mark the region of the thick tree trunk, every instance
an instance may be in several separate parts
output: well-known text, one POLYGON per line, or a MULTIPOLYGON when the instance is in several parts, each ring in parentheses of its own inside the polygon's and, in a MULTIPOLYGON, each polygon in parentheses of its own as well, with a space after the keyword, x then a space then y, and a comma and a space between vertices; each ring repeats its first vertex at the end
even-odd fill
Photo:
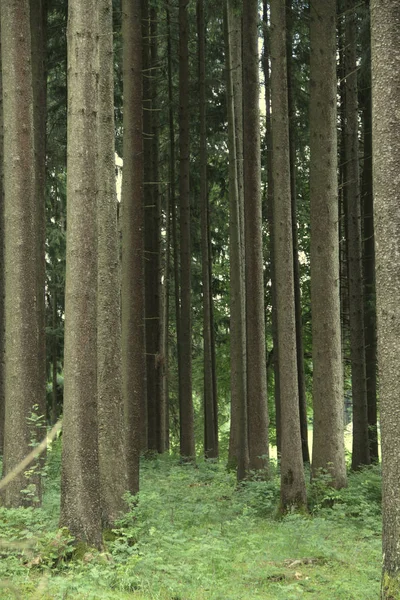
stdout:
MULTIPOLYGON (((6 0, 1 3, 1 39, 2 43, 4 146, 8 150, 4 154, 5 229, 5 318, 6 322, 5 357, 5 417, 3 474, 9 473, 30 451, 31 438, 38 432, 29 428, 28 421, 40 396, 41 384, 41 358, 38 333, 37 264, 38 225, 35 181, 34 132, 29 0, 6 0)), ((37 476, 30 481, 23 473, 11 481, 5 490, 4 502, 6 506, 15 507, 25 502, 22 492, 31 482, 35 487, 32 496, 25 498, 28 503, 36 502, 40 491, 37 476)))
POLYGON ((244 296, 244 271, 242 247, 242 235, 238 178, 238 170, 237 151, 235 131, 235 109, 233 79, 233 68, 239 68, 233 66, 232 55, 232 29, 237 18, 233 13, 231 0, 226 0, 224 6, 225 57, 228 118, 229 179, 229 198, 230 266, 230 346, 231 390, 231 431, 229 448, 228 467, 237 467, 237 476, 239 481, 244 479, 248 471, 248 444, 246 392, 246 352, 244 296))
POLYGON ((293 34, 292 27, 292 0, 286 0, 286 8, 288 21, 287 34, 287 60, 288 94, 289 128, 290 162, 291 201, 292 213, 293 253, 294 279, 295 308, 296 330, 296 348, 298 379, 300 426, 303 460, 305 464, 310 462, 308 443, 308 431, 307 408, 304 362, 304 355, 300 279, 300 269, 298 251, 297 208, 296 167, 296 119, 292 71, 292 38, 293 34))
POLYGON ((269 233, 269 246, 271 289, 271 309, 273 352, 274 389, 276 441, 278 457, 281 453, 281 428, 280 405, 279 362, 279 356, 277 326, 276 297, 276 275, 274 241, 274 226, 273 193, 272 156, 272 137, 271 114, 271 97, 270 74, 270 48, 268 28, 268 4, 266 0, 263 0, 263 17, 264 39, 263 66, 265 85, 266 113, 266 130, 265 134, 267 153, 267 218, 269 233))
POLYGON ((261 165, 260 142, 258 35, 258 4, 257 0, 243 2, 243 87, 245 91, 243 95, 243 151, 244 195, 245 245, 246 308, 247 374, 247 401, 248 423, 249 465, 250 470, 262 469, 267 473, 269 465, 268 424, 266 366, 263 260, 261 200, 261 165))
POLYGON ((99 74, 98 141, 98 189, 97 212, 98 238, 97 343, 98 347, 97 362, 98 406, 99 434, 98 433, 102 515, 103 526, 112 527, 119 515, 127 507, 122 498, 127 489, 127 482, 124 431, 124 412, 122 392, 120 298, 120 272, 117 221, 117 202, 115 178, 114 107, 112 0, 99 0, 99 74))
POLYGON ((180 133, 179 140, 180 172, 179 183, 180 205, 180 242, 181 274, 181 310, 180 315, 181 325, 180 329, 181 367, 180 428, 180 451, 182 456, 188 458, 195 458, 194 419, 192 388, 192 364, 191 281, 190 211, 189 174, 190 168, 189 155, 190 151, 189 108, 189 29, 188 8, 189 0, 179 0, 179 121, 180 133))
POLYGON ((96 215, 97 181, 98 39, 97 20, 98 0, 88 0, 83 7, 80 0, 70 0, 68 8, 68 89, 67 224, 65 319, 64 398, 60 525, 68 528, 76 540, 98 548, 102 546, 101 525, 100 478, 98 452, 97 382, 97 223, 96 215))
POLYGON ((311 7, 311 56, 310 145, 311 158, 310 169, 311 227, 311 288, 313 351, 313 393, 314 417, 312 467, 314 476, 318 475, 321 469, 331 473, 334 486, 339 488, 346 485, 343 424, 343 378, 341 353, 339 280, 337 149, 336 72, 336 6, 323 0, 316 0, 311 7))
POLYGON ((289 130, 287 80, 285 3, 276 0, 271 0, 271 69, 273 160, 275 239, 276 285, 280 386, 281 426, 282 435, 281 462, 281 508, 284 512, 294 506, 303 510, 306 504, 306 494, 301 445, 297 367, 294 291, 293 248, 291 208, 289 130))
POLYGON ((396 2, 371 0, 373 143, 374 211, 375 235, 379 378, 380 384, 380 406, 382 446, 383 546, 383 572, 381 598, 392 599, 398 597, 400 589, 400 515, 398 498, 400 494, 400 473, 399 468, 400 440, 399 436, 400 422, 398 379, 400 368, 400 305, 398 301, 400 289, 400 272, 397 258, 400 244, 400 190, 399 183, 400 161, 400 58, 399 48, 400 38, 400 5, 396 2))
POLYGON ((143 190, 143 133, 142 102, 142 43, 141 20, 141 0, 123 0, 122 11, 124 114, 124 131, 123 148, 124 164, 122 188, 123 234, 122 247, 122 369, 123 391, 127 432, 126 443, 128 482, 128 490, 134 494, 139 490, 139 458, 141 449, 147 448, 146 367, 145 350, 144 221, 143 190))
POLYGON ((204 453, 206 458, 216 458, 218 454, 218 438, 216 434, 215 413, 214 409, 215 405, 212 348, 212 301, 210 285, 210 273, 209 220, 207 168, 206 92, 205 53, 205 38, 204 5, 203 0, 197 0, 197 22, 198 44, 200 129, 200 198, 201 232, 202 277, 203 299, 203 335, 204 357, 204 453))
POLYGON ((354 0, 346 0, 345 33, 345 61, 346 73, 345 96, 345 178, 347 205, 349 296, 350 322, 350 349, 352 382, 353 428, 352 468, 357 469, 361 466, 370 463, 369 451, 365 359, 363 290, 361 246, 361 212, 360 199, 358 137, 358 105, 357 82, 357 49, 356 45, 357 27, 356 15, 354 11, 355 4, 354 0))

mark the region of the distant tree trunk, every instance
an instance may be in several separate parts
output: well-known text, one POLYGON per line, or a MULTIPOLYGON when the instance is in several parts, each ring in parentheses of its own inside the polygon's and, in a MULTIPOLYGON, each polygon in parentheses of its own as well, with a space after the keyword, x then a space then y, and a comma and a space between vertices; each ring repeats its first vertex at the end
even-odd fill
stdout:
POLYGON ((357 20, 354 0, 346 0, 345 35, 345 59, 346 73, 345 96, 345 179, 347 203, 348 244, 349 297, 350 319, 350 345, 352 382, 353 428, 352 469, 358 469, 361 465, 370 464, 369 450, 365 360, 363 286, 361 248, 361 212, 360 199, 358 137, 358 104, 357 81, 357 20))
POLYGON ((167 34, 167 51, 168 73, 169 131, 169 169, 170 191, 171 197, 170 201, 171 205, 171 230, 172 238, 173 260, 174 295, 176 332, 177 346, 178 377, 178 396, 179 404, 182 397, 181 376, 181 348, 180 341, 181 337, 180 308, 180 289, 179 266, 179 253, 177 227, 176 194, 175 169, 175 129, 174 116, 173 93, 172 62, 171 23, 170 7, 169 0, 166 0, 167 34))
POLYGON ((53 330, 52 343, 52 393, 51 416, 51 424, 53 425, 57 422, 58 416, 58 398, 57 389, 58 367, 58 340, 57 329, 58 325, 57 302, 57 293, 56 286, 54 285, 51 297, 52 301, 52 326, 53 330))
POLYGON ((112 527, 119 515, 127 507, 122 497, 127 490, 127 481, 124 430, 124 410, 122 392, 120 300, 120 275, 118 233, 117 226, 117 203, 115 173, 113 47, 112 0, 99 0, 99 74, 98 143, 98 191, 97 210, 98 242, 97 339, 98 352, 97 357, 98 407, 99 431, 98 435, 102 515, 103 527, 112 527))
MULTIPOLYGON (((5 234, 5 318, 6 322, 5 357, 5 419, 3 475, 11 471, 30 451, 31 438, 36 432, 29 427, 28 420, 40 395, 41 379, 38 330, 37 271, 37 248, 38 230, 35 177, 33 101, 31 59, 30 14, 28 1, 4 0, 1 7, 1 25, 3 93, 4 146, 8 150, 4 154, 5 234)), ((33 497, 25 499, 21 492, 31 484, 36 488, 32 491, 35 497, 40 492, 37 478, 27 479, 24 473, 13 479, 5 489, 4 502, 9 508, 36 501, 33 497)))
POLYGON ((243 104, 243 142, 245 250, 246 300, 247 377, 248 442, 249 446, 249 469, 254 470, 262 469, 267 472, 269 465, 268 426, 264 300, 262 230, 261 201, 261 164, 260 141, 259 88, 258 34, 258 0, 249 0, 243 4, 243 104))
POLYGON ((127 451, 128 490, 134 494, 139 490, 139 458, 141 449, 147 448, 146 370, 145 342, 144 223, 143 188, 143 158, 142 77, 142 43, 141 20, 141 0, 123 0, 122 12, 123 64, 124 107, 124 127, 123 150, 124 163, 122 187, 123 234, 122 249, 122 370, 123 392, 127 433, 127 451))
POLYGON ((188 458, 195 458, 194 419, 192 389, 192 359, 191 288, 191 255, 190 232, 189 155, 190 151, 189 110, 189 29, 188 8, 189 0, 179 0, 179 122, 180 134, 179 139, 180 173, 179 182, 180 204, 180 247, 181 269, 181 309, 180 316, 181 324, 180 329, 181 337, 180 341, 181 351, 181 391, 182 395, 180 399, 180 451, 182 456, 188 458))
POLYGON ((289 126, 288 107, 286 51, 286 25, 285 4, 277 0, 271 0, 271 59, 272 63, 271 76, 273 153, 272 158, 274 189, 276 284, 280 383, 282 443, 281 466, 281 509, 286 512, 292 505, 303 509, 306 504, 306 494, 301 445, 296 347, 296 334, 294 292, 293 248, 291 213, 289 126))
MULTIPOLYGON (((4 363, 5 359, 5 277, 4 252, 5 226, 4 219, 4 132, 3 109, 3 91, 2 76, 1 53, 1 28, 0 31, 0 453, 3 457, 4 443, 4 428, 5 406, 5 367, 4 363)), ((0 20, 1 18, 1 6, 0 8, 0 20)))
POLYGON ((35 162, 35 172, 37 224, 37 298, 38 306, 37 311, 38 323, 40 379, 37 400, 39 414, 43 416, 43 426, 40 432, 40 438, 44 437, 46 430, 47 409, 46 402, 46 382, 47 378, 46 359, 46 343, 45 284, 46 271, 45 258, 46 222, 45 205, 46 155, 46 84, 47 80, 46 73, 46 34, 47 0, 30 0, 31 45, 32 65, 33 106, 34 126, 35 162))
POLYGON ((273 350, 274 390, 275 413, 276 443, 278 456, 280 456, 281 450, 281 429, 280 406, 279 362, 279 355, 277 329, 276 296, 276 276, 274 242, 273 188, 272 163, 272 139, 271 116, 271 102, 270 73, 269 66, 270 56, 268 26, 268 4, 266 0, 263 0, 263 17, 264 39, 263 67, 265 83, 266 113, 266 127, 267 169, 267 219, 269 231, 269 254, 270 260, 271 294, 272 330, 273 350))
POLYGON ((304 362, 304 355, 301 300, 300 277, 300 269, 298 251, 297 210, 296 167, 296 119, 292 69, 292 43, 293 31, 292 0, 286 0, 286 8, 288 21, 287 34, 287 60, 288 94, 289 128, 290 160, 290 173, 292 217, 293 247, 294 282, 295 311, 296 325, 296 348, 298 379, 299 397, 300 428, 301 436, 303 460, 306 464, 310 462, 308 443, 308 432, 307 405, 304 362))
POLYGON ((97 18, 98 0, 88 0, 83 7, 80 0, 70 0, 68 7, 68 127, 67 232, 65 314, 65 333, 63 430, 60 525, 68 528, 76 540, 98 548, 102 545, 99 459, 98 454, 97 375, 97 176, 98 44, 97 18))
POLYGON ((372 108, 370 83, 371 79, 371 67, 370 54, 366 51, 370 41, 369 13, 366 18, 366 33, 363 52, 367 57, 363 60, 362 67, 364 71, 364 89, 361 94, 362 106, 362 121, 364 145, 364 152, 362 180, 363 221, 364 227, 363 235, 364 241, 364 298, 365 354, 367 390, 368 420, 369 446, 371 461, 375 463, 379 462, 377 420, 377 373, 376 365, 377 361, 376 352, 377 352, 375 290, 375 259, 374 236, 372 163, 372 108))
POLYGON ((171 260, 171 203, 172 199, 171 188, 170 184, 167 191, 165 207, 165 246, 163 264, 163 279, 161 303, 162 314, 161 325, 161 338, 160 342, 161 354, 160 360, 161 378, 161 401, 164 413, 164 436, 162 453, 169 449, 169 308, 170 304, 169 300, 170 290, 171 260))
POLYGON ((346 475, 343 426, 343 378, 341 354, 339 281, 337 149, 337 120, 336 97, 337 92, 336 63, 336 5, 322 0, 315 0, 311 7, 311 52, 310 147, 311 249, 311 290, 313 349, 313 397, 314 409, 313 454, 312 459, 313 475, 317 476, 321 469, 329 471, 333 479, 333 485, 338 488, 346 486, 346 475))
POLYGON ((216 458, 218 454, 218 437, 216 433, 214 406, 215 402, 212 356, 212 302, 210 286, 209 217, 207 170, 206 92, 205 53, 205 38, 204 5, 203 0, 197 0, 197 21, 198 43, 199 78, 200 135, 200 197, 201 231, 202 277, 203 299, 203 335, 204 357, 204 453, 206 458, 216 458))
POLYGON ((229 192, 230 272, 230 356, 231 378, 231 432, 229 448, 228 467, 237 467, 237 476, 239 481, 244 479, 248 471, 248 444, 246 392, 246 353, 244 291, 244 270, 242 246, 242 235, 238 178, 238 170, 237 151, 235 131, 235 108, 233 82, 232 42, 232 31, 234 19, 238 17, 233 14, 233 6, 231 0, 225 0, 224 9, 225 54, 228 119, 229 175, 229 192))
POLYGON ((399 51, 400 4, 396 2, 371 0, 372 96, 374 203, 378 340, 380 399, 380 414, 382 445, 383 566, 381 598, 390 599, 398 597, 400 586, 400 516, 398 499, 400 494, 400 473, 399 469, 400 439, 399 383, 398 376, 400 369, 400 305, 398 301, 400 289, 400 273, 397 259, 400 241, 400 189, 398 180, 400 169, 400 97, 399 90, 400 56, 399 51))
POLYGON ((147 386, 148 438, 148 450, 155 452, 161 450, 160 436, 161 432, 159 361, 160 355, 160 266, 159 229, 160 221, 158 179, 158 129, 156 111, 156 103, 157 85, 156 81, 157 65, 157 17, 155 9, 149 7, 149 1, 145 0, 142 5, 143 73, 143 119, 144 151, 144 196, 145 218, 145 303, 146 325, 146 364, 147 386))

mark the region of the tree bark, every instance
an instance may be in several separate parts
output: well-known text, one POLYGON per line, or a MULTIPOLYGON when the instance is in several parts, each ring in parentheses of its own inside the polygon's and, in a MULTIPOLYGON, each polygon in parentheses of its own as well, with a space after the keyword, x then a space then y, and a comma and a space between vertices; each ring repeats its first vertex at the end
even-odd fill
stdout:
POLYGON ((189 157, 190 150, 189 109, 189 50, 188 45, 189 37, 188 0, 179 0, 179 126, 180 130, 179 141, 179 157, 180 230, 181 288, 180 334, 181 362, 180 432, 180 452, 183 458, 195 458, 194 419, 192 388, 192 359, 191 286, 191 254, 190 231, 190 200, 189 177, 190 166, 189 157))
POLYGON ((111 528, 120 514, 127 508, 122 496, 127 490, 127 479, 124 434, 124 409, 122 393, 121 352, 120 271, 117 220, 117 203, 115 173, 113 41, 112 0, 99 0, 99 81, 98 134, 98 189, 97 212, 98 238, 97 343, 98 350, 97 359, 98 407, 99 431, 98 435, 102 515, 103 527, 111 528))
POLYGON ((396 2, 371 0, 372 94, 372 114, 374 204, 378 341, 378 353, 380 392, 380 413, 382 448, 383 566, 381 598, 396 598, 400 590, 400 546, 398 542, 400 535, 400 508, 398 500, 400 493, 400 472, 399 467, 400 441, 399 435, 400 423, 400 414, 398 398, 398 375, 400 368, 400 306, 398 300, 400 288, 400 273, 397 259, 400 240, 400 189, 399 184, 400 160, 400 81, 398 75, 400 71, 399 37, 400 25, 400 5, 396 2))
POLYGON ((261 164, 260 141, 259 86, 258 36, 258 4, 257 0, 243 2, 243 87, 245 91, 243 95, 243 155, 245 242, 246 310, 247 370, 247 399, 248 421, 249 466, 250 470, 264 470, 267 474, 269 466, 268 423, 266 365, 265 328, 263 271, 262 221, 261 208, 261 164))
POLYGON ((147 448, 146 364, 145 355, 145 298, 144 265, 143 148, 142 83, 142 59, 141 0, 123 0, 122 12, 124 111, 124 127, 123 150, 124 164, 122 188, 123 233, 122 248, 122 376, 126 426, 127 427, 126 448, 128 480, 128 490, 135 495, 139 489, 139 458, 141 449, 147 448))
POLYGON ((65 333, 63 430, 60 526, 67 527, 76 540, 98 548, 102 545, 99 459, 98 455, 97 324, 97 142, 98 80, 98 55, 97 0, 89 0, 83 7, 79 0, 70 0, 68 7, 68 81, 67 230, 65 314, 65 333))
POLYGON ((202 278, 203 300, 203 323, 204 379, 204 452, 205 458, 216 458, 218 454, 218 436, 216 435, 214 386, 212 350, 212 301, 210 285, 210 276, 211 264, 209 242, 209 216, 207 170, 206 87, 204 1, 197 0, 198 63, 199 67, 199 98, 200 120, 200 198, 201 232, 202 278))
MULTIPOLYGON (((4 251, 5 229, 4 214, 5 210, 4 203, 4 132, 3 109, 3 88, 2 75, 1 52, 1 26, 0 29, 0 453, 3 457, 4 445, 4 429, 5 407, 5 307, 5 276, 4 251)), ((0 8, 0 20, 1 18, 1 6, 0 8)))
MULTIPOLYGON (((6 323, 5 342, 5 419, 3 475, 9 472, 29 453, 31 438, 37 433, 29 427, 28 421, 40 396, 41 380, 38 328, 37 271, 37 249, 38 229, 35 177, 35 150, 31 57, 30 15, 28 1, 5 0, 1 8, 4 141, 4 147, 8 149, 4 154, 5 229, 5 319, 6 323)), ((27 503, 34 502, 40 491, 37 476, 30 479, 23 473, 11 481, 5 490, 4 501, 6 506, 15 507, 25 504, 23 491, 32 483, 32 496, 26 498, 27 503)))
POLYGON ((289 131, 286 44, 286 25, 285 4, 277 0, 271 0, 271 64, 272 119, 273 153, 272 158, 274 190, 275 244, 277 316, 278 332, 281 421, 282 435, 281 474, 281 510, 285 511, 294 506, 303 510, 306 504, 306 495, 301 446, 297 368, 294 290, 293 249, 291 205, 289 131))
POLYGON ((336 68, 336 5, 322 0, 316 0, 311 7, 311 61, 310 142, 311 256, 311 289, 313 352, 313 394, 314 418, 312 468, 314 477, 318 475, 321 469, 330 473, 335 487, 339 488, 346 485, 346 476, 343 425, 343 378, 341 354, 339 280, 337 149, 336 68))
POLYGON ((231 379, 230 383, 231 395, 231 431, 229 448, 228 467, 237 467, 237 477, 239 481, 244 479, 248 471, 249 460, 248 453, 248 443, 246 389, 246 354, 244 290, 245 285, 244 276, 243 252, 239 189, 238 180, 239 179, 235 128, 235 103, 233 83, 233 69, 238 67, 233 67, 232 54, 232 29, 237 16, 233 14, 232 0, 226 0, 224 6, 225 55, 228 120, 229 178, 229 223, 230 243, 229 247, 230 257, 230 357, 231 379))

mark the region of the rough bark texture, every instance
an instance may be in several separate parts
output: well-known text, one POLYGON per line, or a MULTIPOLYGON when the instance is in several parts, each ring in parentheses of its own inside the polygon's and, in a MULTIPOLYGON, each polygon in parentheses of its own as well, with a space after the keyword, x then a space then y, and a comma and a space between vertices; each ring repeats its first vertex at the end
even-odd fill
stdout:
POLYGON ((374 223, 373 212, 372 150, 372 113, 371 90, 371 59, 369 50, 370 46, 370 18, 368 13, 366 17, 365 30, 365 37, 362 41, 362 54, 364 58, 361 67, 363 75, 364 88, 361 92, 363 139, 364 140, 363 149, 364 150, 362 180, 363 231, 364 305, 365 356, 367 385, 368 426, 370 460, 376 464, 379 460, 377 418, 377 349, 376 326, 375 275, 374 223))
POLYGON ((336 107, 336 8, 334 3, 323 0, 317 0, 311 6, 311 58, 310 141, 311 161, 310 170, 311 224, 311 292, 313 345, 313 397, 314 411, 313 450, 312 463, 314 476, 318 475, 320 469, 327 470, 331 473, 334 485, 339 488, 346 484, 343 425, 343 379, 341 355, 339 279, 337 152, 336 107))
MULTIPOLYGON (((5 317, 6 323, 5 356, 5 427, 3 475, 12 470, 29 452, 32 433, 27 422, 40 394, 40 367, 38 329, 37 274, 37 253, 31 249, 36 249, 37 232, 34 145, 34 132, 29 1, 6 0, 2 3, 1 12, 3 87, 4 148, 8 148, 4 155, 5 231, 5 317)), ((6 506, 20 506, 25 498, 21 492, 30 483, 36 486, 35 494, 39 493, 37 480, 30 482, 23 473, 11 481, 5 490, 4 500, 6 506)))
POLYGON ((238 481, 244 479, 248 470, 247 410, 246 401, 246 353, 244 291, 244 270, 242 248, 242 231, 241 227, 237 153, 235 130, 235 110, 233 80, 232 43, 232 28, 236 17, 233 13, 231 0, 225 0, 224 9, 225 54, 228 121, 229 177, 229 198, 230 266, 230 357, 231 379, 231 430, 228 463, 229 467, 237 467, 238 481))
POLYGON ((124 0, 122 7, 124 118, 123 124, 124 128, 123 148, 124 164, 122 188, 123 231, 122 252, 122 366, 123 394, 127 432, 126 446, 128 480, 128 488, 131 493, 137 493, 139 486, 139 460, 140 450, 147 447, 146 372, 145 350, 144 239, 143 179, 142 56, 141 0, 124 0))
POLYGON ((209 218, 207 168, 206 93, 204 4, 203 0, 197 0, 197 22, 198 44, 200 129, 200 198, 201 232, 202 278, 203 300, 203 336, 204 358, 204 453, 207 458, 216 458, 218 454, 218 438, 216 429, 214 405, 216 401, 214 397, 214 383, 212 357, 212 301, 210 285, 210 271, 211 267, 209 241, 209 218))
POLYGON ((294 292, 292 230, 291 207, 289 130, 287 81, 285 3, 275 0, 271 4, 271 75, 273 154, 272 158, 274 189, 275 247, 278 340, 280 361, 279 366, 280 377, 282 442, 281 467, 281 509, 286 510, 292 506, 303 508, 306 503, 306 493, 303 467, 300 430, 297 369, 294 292))
MULTIPOLYGON (((4 363, 5 357, 4 353, 5 347, 5 276, 4 253, 4 237, 5 233, 4 228, 4 134, 3 111, 3 91, 2 76, 1 53, 1 31, 0 33, 0 453, 3 457, 4 440, 5 394, 4 396, 5 387, 4 376, 5 378, 4 363)), ((0 20, 1 18, 1 7, 0 9, 0 20)))
POLYGON ((97 359, 99 450, 102 515, 103 526, 110 527, 126 507, 122 497, 127 490, 127 484, 124 433, 124 414, 122 392, 121 353, 120 288, 119 242, 117 226, 117 204, 115 172, 114 123, 113 34, 112 21, 112 0, 99 0, 99 34, 101 41, 99 48, 99 96, 98 129, 98 193, 97 208, 98 242, 97 337, 98 350, 97 359))
POLYGON ((180 413, 180 452, 183 457, 191 458, 195 457, 194 420, 192 390, 192 362, 191 285, 191 255, 190 232, 189 155, 190 150, 189 127, 189 52, 188 43, 189 39, 188 0, 179 0, 179 7, 179 157, 180 230, 181 287, 180 338, 180 347, 181 353, 180 362, 181 370, 180 374, 181 382, 180 413))
POLYGON ((268 443, 268 424, 264 300, 261 199, 261 166, 260 143, 258 33, 258 0, 251 0, 243 3, 243 141, 245 249, 246 305, 247 373, 247 394, 249 465, 250 470, 261 469, 268 471, 269 448, 268 443))
POLYGON ((77 541, 82 541, 91 546, 100 547, 102 543, 101 530, 100 478, 98 456, 97 373, 97 222, 96 214, 97 184, 96 170, 97 166, 98 57, 97 0, 88 0, 83 7, 80 0, 70 0, 68 8, 68 110, 67 167, 68 171, 67 188, 67 238, 66 261, 64 384, 63 430, 60 525, 68 528, 77 541))
POLYGON ((378 360, 379 368, 382 448, 383 506, 383 559, 382 598, 398 598, 400 591, 400 504, 398 500, 400 493, 400 437, 400 407, 398 399, 398 376, 400 369, 400 306, 398 300, 400 285, 400 273, 398 261, 400 238, 400 188, 399 183, 400 157, 400 4, 387 0, 371 0, 372 77, 373 133, 373 170, 375 202, 374 206, 376 267, 378 346, 378 360))
POLYGON ((267 209, 266 213, 269 232, 269 246, 271 289, 271 323, 273 346, 274 394, 275 412, 276 443, 278 456, 281 454, 281 428, 280 405, 279 361, 279 355, 277 329, 276 294, 276 275, 274 241, 274 226, 273 193, 272 157, 271 91, 270 80, 270 51, 268 17, 268 2, 264 0, 263 5, 264 52, 263 53, 263 67, 265 83, 266 113, 266 128, 265 137, 267 152, 267 209))
POLYGON ((293 248, 294 284, 295 306, 296 332, 296 348, 298 379, 300 426, 303 460, 306 464, 310 462, 308 443, 307 403, 305 377, 301 298, 300 277, 300 270, 298 250, 297 207, 296 166, 296 120, 294 90, 294 80, 292 74, 292 39, 293 33, 292 0, 286 0, 287 25, 287 66, 288 88, 289 132, 290 156, 290 172, 291 194, 292 220, 293 248))
POLYGON ((346 0, 345 33, 345 61, 346 73, 345 96, 345 178, 347 205, 348 243, 349 302, 350 316, 350 350, 352 381, 353 427, 352 467, 357 470, 360 466, 370 464, 369 450, 365 360, 363 286, 361 247, 361 217, 359 171, 358 132, 357 58, 356 38, 357 34, 357 25, 354 0, 346 0))

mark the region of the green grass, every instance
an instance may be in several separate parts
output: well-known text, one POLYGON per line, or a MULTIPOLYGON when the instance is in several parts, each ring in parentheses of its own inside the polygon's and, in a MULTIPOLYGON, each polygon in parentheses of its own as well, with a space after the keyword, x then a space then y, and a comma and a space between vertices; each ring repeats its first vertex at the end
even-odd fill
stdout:
POLYGON ((50 476, 43 509, 8 511, 0 508, 0 536, 2 540, 0 568, 0 577, 3 582, 0 597, 5 600, 20 598, 31 600, 65 599, 90 600, 104 599, 165 600, 286 600, 304 598, 323 600, 376 599, 379 595, 381 555, 380 498, 380 474, 376 467, 351 476, 349 488, 339 493, 330 489, 323 477, 309 489, 310 516, 290 515, 282 519, 275 518, 279 495, 279 480, 276 475, 269 483, 254 479, 237 489, 234 476, 218 464, 181 465, 169 456, 143 461, 140 500, 122 520, 113 540, 106 543, 104 552, 88 552, 80 561, 72 556, 73 547, 67 532, 57 532, 58 506, 57 449, 49 465, 50 476))

